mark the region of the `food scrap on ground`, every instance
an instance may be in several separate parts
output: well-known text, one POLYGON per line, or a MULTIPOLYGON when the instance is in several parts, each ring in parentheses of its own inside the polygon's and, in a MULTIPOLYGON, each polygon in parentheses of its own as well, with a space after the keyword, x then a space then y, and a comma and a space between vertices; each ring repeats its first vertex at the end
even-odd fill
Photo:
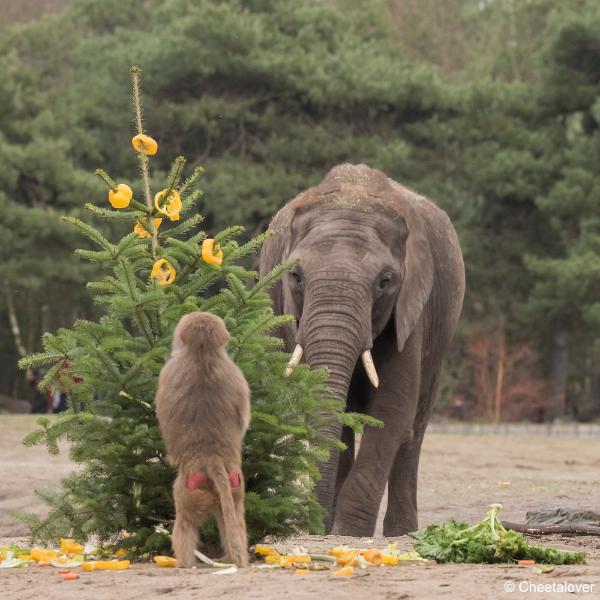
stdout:
POLYGON ((397 542, 389 545, 384 549, 370 548, 351 548, 347 546, 339 546, 334 548, 327 554, 321 554, 309 553, 305 548, 295 548, 289 553, 284 553, 269 545, 257 544, 254 549, 255 553, 264 559, 264 564, 258 568, 277 568, 293 570, 294 574, 302 575, 316 571, 331 571, 334 576, 346 576, 353 575, 355 568, 364 569, 371 567, 377 568, 402 564, 424 564, 428 562, 416 552, 408 552, 400 553, 397 542))
MULTIPOLYGON (((585 562, 585 552, 572 552, 529 545, 521 533, 505 529, 498 517, 501 505, 493 503, 483 521, 471 526, 451 519, 440 525, 431 525, 410 535, 416 540, 413 552, 400 552, 397 541, 384 548, 353 548, 345 545, 334 547, 327 553, 312 553, 302 547, 294 547, 288 552, 272 545, 256 544, 253 549, 255 556, 264 561, 252 567, 258 569, 283 569, 298 575, 308 575, 314 572, 328 571, 332 576, 345 577, 368 573, 363 570, 392 568, 410 564, 422 565, 433 559, 438 562, 477 563, 506 563, 521 567, 532 567, 536 574, 550 573, 556 564, 580 564, 585 562)), ((70 569, 80 568, 85 573, 105 570, 120 571, 130 569, 131 565, 126 549, 112 547, 97 549, 89 544, 84 546, 68 538, 61 538, 58 549, 34 547, 25 549, 14 545, 0 547, 0 568, 18 568, 36 564, 41 567, 55 567, 64 580, 74 580, 80 577, 70 569)), ((219 569, 212 574, 233 575, 239 571, 235 565, 218 562, 195 550, 195 555, 209 567, 219 569)), ((176 558, 169 556, 159 555, 152 558, 158 568, 176 568, 176 558)), ((373 540, 365 540, 365 544, 371 544, 373 540)))
POLYGON ((501 563, 518 564, 530 566, 536 563, 555 564, 581 564, 585 562, 586 552, 572 552, 530 545, 521 533, 505 529, 497 515, 502 508, 502 504, 492 504, 485 517, 482 521, 473 526, 450 519, 440 525, 431 525, 410 535, 416 540, 414 547, 422 556, 441 562, 472 563, 501 563))
POLYGON ((77 579, 79 575, 72 573, 71 569, 80 568, 85 572, 100 570, 124 570, 130 568, 130 560, 117 560, 127 555, 125 549, 116 549, 108 554, 117 557, 110 560, 95 560, 98 550, 90 546, 86 546, 76 543, 73 539, 61 538, 59 549, 39 548, 40 547, 23 548, 13 545, 0 547, 0 568, 8 568, 25 567, 36 564, 41 567, 55 567, 67 579, 77 579))
POLYGON ((172 557, 168 556, 155 556, 154 561, 159 567, 170 568, 176 567, 176 559, 172 557))

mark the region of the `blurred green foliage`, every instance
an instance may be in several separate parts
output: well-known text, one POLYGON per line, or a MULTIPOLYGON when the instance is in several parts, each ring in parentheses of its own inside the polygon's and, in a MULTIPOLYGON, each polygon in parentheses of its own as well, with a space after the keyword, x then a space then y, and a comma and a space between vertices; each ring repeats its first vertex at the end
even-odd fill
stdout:
MULTIPOLYGON (((446 210, 457 226, 466 259, 468 289, 464 316, 443 388, 442 404, 455 393, 477 403, 467 341, 474 335, 502 336, 511 344, 530 343, 539 352, 540 374, 568 392, 570 405, 557 407, 587 417, 600 413, 600 245, 598 184, 600 100, 600 5, 592 0, 333 0, 329 2, 278 0, 74 0, 66 11, 7 28, 0 35, 0 204, 2 208, 0 277, 12 292, 27 351, 35 350, 40 331, 68 324, 92 310, 82 290, 86 276, 71 255, 71 234, 58 223, 58 214, 78 214, 82 199, 98 197, 102 189, 90 174, 101 164, 116 177, 131 170, 127 133, 119 125, 129 117, 127 67, 139 63, 144 70, 148 128, 168 157, 180 152, 206 167, 205 194, 199 205, 208 231, 233 223, 246 223, 249 233, 262 231, 277 208, 300 191, 319 181, 329 168, 343 161, 364 162, 431 197, 446 210), (559 357, 555 339, 568 334, 567 350, 559 357)), ((0 349, 6 363, 14 363, 17 356, 7 317, 2 315, 0 349)), ((18 378, 12 370, 1 383, 4 392, 15 391, 18 378)), ((158 157, 157 179, 169 168, 158 157)))

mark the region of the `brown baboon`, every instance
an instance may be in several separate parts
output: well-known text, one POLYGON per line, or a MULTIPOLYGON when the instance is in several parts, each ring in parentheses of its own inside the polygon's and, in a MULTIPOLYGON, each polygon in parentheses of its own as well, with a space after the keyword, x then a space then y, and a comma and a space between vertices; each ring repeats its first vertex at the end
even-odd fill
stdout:
POLYGON ((214 516, 217 522, 225 560, 244 567, 248 562, 247 539, 244 510, 244 482, 241 470, 241 451, 242 441, 250 421, 250 392, 243 374, 227 354, 225 348, 229 338, 229 334, 222 319, 210 313, 195 312, 183 316, 174 332, 171 355, 160 373, 156 398, 156 411, 169 462, 179 469, 174 486, 176 516, 172 539, 178 567, 192 567, 196 561, 194 553, 198 543, 198 529, 209 517, 214 516))

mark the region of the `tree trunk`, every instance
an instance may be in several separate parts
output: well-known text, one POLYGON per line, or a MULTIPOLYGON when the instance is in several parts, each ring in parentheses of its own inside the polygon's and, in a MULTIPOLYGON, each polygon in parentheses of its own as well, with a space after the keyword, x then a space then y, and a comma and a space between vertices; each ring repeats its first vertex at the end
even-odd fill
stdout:
POLYGON ((500 422, 501 414, 501 407, 505 366, 506 343, 504 334, 502 332, 500 340, 500 347, 497 366, 497 372, 494 402, 494 410, 493 421, 496 423, 500 422))
POLYGON ((558 418, 563 417, 566 413, 566 392, 568 371, 569 353, 569 333, 564 325, 559 325, 555 330, 553 335, 550 365, 550 392, 552 400, 553 411, 553 416, 558 418))
POLYGON ((27 350, 24 345, 17 315, 13 300, 12 291, 9 284, 4 284, 4 291, 9 319, 10 324, 16 347, 21 358, 28 354, 27 350))

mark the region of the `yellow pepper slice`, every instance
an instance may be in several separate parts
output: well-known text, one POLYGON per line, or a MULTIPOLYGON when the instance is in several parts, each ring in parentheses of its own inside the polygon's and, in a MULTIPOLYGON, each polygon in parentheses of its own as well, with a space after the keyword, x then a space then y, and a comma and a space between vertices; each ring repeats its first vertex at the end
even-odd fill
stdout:
POLYGON ((279 553, 272 546, 261 544, 257 544, 254 551, 258 554, 264 556, 274 555, 278 555, 279 553))
POLYGON ((60 538, 60 549, 61 553, 66 554, 80 554, 84 552, 84 546, 77 543, 72 539, 60 538))
POLYGON ((172 265, 164 258, 156 261, 152 267, 151 276, 154 280, 155 278, 161 286, 166 286, 172 284, 175 280, 176 276, 176 272, 172 265))
POLYGON ((30 553, 31 559, 37 562, 41 561, 45 562, 56 559, 58 556, 57 552, 51 550, 39 548, 33 548, 30 553))
POLYGON ((333 572, 334 577, 335 576, 352 576, 354 570, 352 566, 347 566, 333 572))
POLYGON ((311 558, 307 555, 286 555, 281 557, 280 564, 285 568, 290 568, 300 563, 311 563, 311 558))
POLYGON ((341 566, 359 566, 360 564, 357 558, 361 552, 358 550, 351 550, 339 555, 335 563, 341 566))
POLYGON ((380 550, 376 548, 372 548, 363 553, 362 554, 363 558, 370 564, 377 565, 381 564, 382 558, 382 554, 380 550))
POLYGON ((277 553, 273 554, 270 554, 265 556, 265 563, 268 564, 280 564, 282 557, 282 556, 277 553))
POLYGON ((156 141, 151 137, 145 134, 138 134, 132 138, 131 142, 133 147, 137 152, 141 152, 143 147, 144 154, 148 155, 154 155, 157 153, 158 145, 156 141))
POLYGON ((182 208, 182 203, 180 195, 177 190, 172 190, 167 199, 164 198, 168 190, 164 189, 156 194, 154 198, 154 205, 157 211, 169 217, 171 221, 176 221, 180 219, 180 212, 182 208))
POLYGON ((87 572, 91 571, 100 570, 125 570, 130 568, 130 560, 122 560, 120 561, 114 560, 112 561, 98 561, 86 562, 82 563, 82 569, 87 572))
POLYGON ((109 190, 108 194, 108 198, 110 203, 112 207, 116 209, 120 209, 128 207, 132 198, 133 194, 132 189, 128 185, 124 184, 118 184, 116 188, 109 190))
MULTIPOLYGON (((133 231, 138 234, 138 236, 142 239, 151 237, 151 233, 138 221, 135 226, 133 231)), ((162 218, 154 218, 153 220, 156 231, 158 231, 161 224, 163 220, 162 218)))
POLYGON ((384 565, 390 566, 394 566, 398 565, 399 559, 397 556, 388 555, 386 554, 382 554, 381 557, 381 564, 384 565))
POLYGON ((163 567, 167 568, 176 567, 176 559, 172 557, 168 556, 155 556, 154 561, 159 567, 163 567))
POLYGON ((215 244, 215 240, 210 238, 203 240, 201 251, 202 258, 206 263, 218 266, 220 266, 222 262, 223 258, 223 253, 219 244, 215 244))

